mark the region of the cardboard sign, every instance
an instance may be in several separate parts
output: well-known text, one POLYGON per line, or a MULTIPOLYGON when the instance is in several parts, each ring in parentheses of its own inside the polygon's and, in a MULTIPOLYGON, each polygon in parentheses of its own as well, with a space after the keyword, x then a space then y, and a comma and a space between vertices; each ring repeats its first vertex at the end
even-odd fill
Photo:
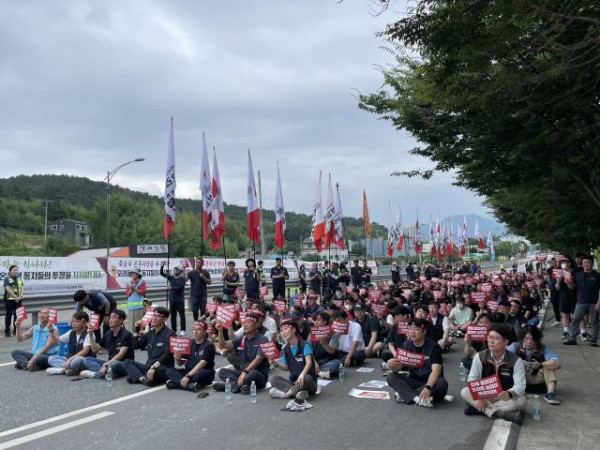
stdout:
POLYGON ((16 316, 17 320, 27 320, 28 316, 25 306, 22 306, 16 309, 16 316))
POLYGON ((383 317, 387 316, 388 312, 387 306, 384 304, 378 304, 376 303, 371 305, 371 307, 373 314, 379 316, 383 316, 383 317))
POLYGON ((348 322, 342 322, 335 320, 334 320, 331 327, 332 327, 333 332, 342 335, 346 335, 348 334, 349 326, 348 322))
POLYGON ((94 330, 99 330, 100 320, 100 315, 98 314, 89 314, 89 325, 93 327, 94 330))
POLYGON ((274 308, 276 312, 281 313, 279 314, 285 313, 286 309, 286 302, 283 300, 275 300, 273 303, 274 308))
POLYGON ((488 308, 490 312, 496 312, 498 309, 498 301, 491 301, 487 302, 487 308, 488 308))
POLYGON ((467 382, 467 386, 474 400, 487 399, 497 397, 503 390, 499 378, 496 373, 495 375, 477 380, 467 382))
POLYGON ((486 341, 488 332, 488 328, 485 326, 472 325, 467 327, 467 334, 470 338, 471 341, 477 341, 481 342, 486 341))
POLYGON ((485 303, 486 303, 487 299, 487 296, 485 292, 472 292, 471 295, 471 299, 475 302, 480 304, 485 303))
POLYGON ((422 367, 425 357, 424 355, 418 353, 412 352, 402 349, 397 349, 396 351, 395 358, 399 360, 403 364, 411 366, 418 368, 422 367))
POLYGON ((408 322, 406 321, 396 321, 396 330, 397 334, 402 335, 407 335, 408 329, 408 322))
POLYGON ((480 285, 481 292, 488 293, 492 292, 493 290, 493 285, 490 283, 484 283, 480 285))
POLYGON ((260 343, 259 346, 263 354, 266 358, 276 358, 280 357, 280 352, 275 342, 271 341, 267 341, 269 342, 260 343))
POLYGON ((233 321, 236 317, 237 313, 236 312, 235 305, 228 305, 224 306, 220 306, 217 310, 216 316, 218 325, 224 328, 230 328, 233 321))
POLYGON ((318 342, 321 338, 325 337, 329 337, 330 332, 331 330, 330 326, 314 326, 310 328, 310 340, 314 342, 318 342))
POLYGON ((154 315, 154 311, 152 310, 148 310, 144 315, 141 320, 142 324, 145 326, 149 325, 151 322, 154 315))
POLYGON ((216 311, 218 306, 216 303, 212 302, 208 302, 206 305, 206 312, 210 315, 214 314, 216 311))
POLYGON ((49 323, 57 323, 58 321, 58 312, 56 308, 49 308, 49 323))
POLYGON ((183 354, 191 354, 192 340, 189 338, 185 337, 169 336, 169 352, 174 353, 179 352, 183 354))

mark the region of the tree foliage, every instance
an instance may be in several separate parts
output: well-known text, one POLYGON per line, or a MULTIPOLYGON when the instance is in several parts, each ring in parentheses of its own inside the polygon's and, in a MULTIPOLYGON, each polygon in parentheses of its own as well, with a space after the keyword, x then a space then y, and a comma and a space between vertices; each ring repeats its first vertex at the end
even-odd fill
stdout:
POLYGON ((382 69, 385 86, 377 93, 360 96, 360 107, 392 122, 396 128, 410 131, 421 144, 410 152, 428 158, 433 164, 433 168, 400 174, 428 178, 436 171, 456 170, 456 183, 485 197, 495 216, 509 226, 511 230, 545 246, 564 251, 600 245, 600 108, 599 104, 600 66, 600 27, 598 3, 585 0, 499 0, 491 2, 476 0, 420 0, 406 16, 391 24, 382 32, 395 56, 395 64, 382 69))

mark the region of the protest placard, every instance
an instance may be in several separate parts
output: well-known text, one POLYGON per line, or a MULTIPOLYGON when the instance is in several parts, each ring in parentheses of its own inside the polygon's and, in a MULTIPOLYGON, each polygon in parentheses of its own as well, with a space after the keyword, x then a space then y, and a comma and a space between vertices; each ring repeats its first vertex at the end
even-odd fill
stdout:
POLYGON ((496 373, 495 375, 477 380, 467 382, 467 386, 474 400, 487 399, 497 397, 503 390, 499 378, 496 373))

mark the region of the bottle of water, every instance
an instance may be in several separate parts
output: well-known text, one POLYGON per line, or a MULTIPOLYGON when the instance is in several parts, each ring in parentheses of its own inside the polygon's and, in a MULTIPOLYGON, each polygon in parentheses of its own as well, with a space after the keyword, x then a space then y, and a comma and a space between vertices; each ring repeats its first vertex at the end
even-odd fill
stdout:
POLYGON ((541 419, 540 400, 538 395, 534 395, 533 400, 532 411, 532 415, 534 420, 539 420, 541 419))
POLYGON ((109 365, 107 370, 106 368, 106 375, 104 376, 106 379, 106 387, 111 387, 112 385, 112 369, 109 365))
POLYGON ((465 367, 463 363, 461 361, 459 369, 459 377, 461 382, 465 382, 467 377, 467 372, 465 367))
POLYGON ((251 403, 256 403, 257 399, 257 390, 256 386, 255 381, 252 381, 250 388, 250 397, 251 403))
POLYGON ((225 384, 225 397, 226 401, 229 400, 231 400, 232 397, 231 384, 230 378, 227 378, 225 384))
POLYGON ((339 375, 338 373, 339 379, 339 381, 343 383, 344 381, 345 376, 344 371, 344 367, 343 363, 340 363, 339 370, 339 375))

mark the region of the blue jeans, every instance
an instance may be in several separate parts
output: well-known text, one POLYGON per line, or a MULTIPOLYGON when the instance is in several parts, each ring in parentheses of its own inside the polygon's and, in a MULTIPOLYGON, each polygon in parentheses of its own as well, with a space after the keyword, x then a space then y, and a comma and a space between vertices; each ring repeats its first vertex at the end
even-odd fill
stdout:
POLYGON ((324 363, 319 363, 320 372, 321 371, 329 371, 331 376, 337 376, 339 373, 339 368, 342 363, 343 365, 343 362, 337 359, 333 359, 324 363))
POLYGON ((528 325, 538 326, 540 322, 540 319, 538 317, 534 317, 530 319, 527 322, 528 325))
MULTIPOLYGON (((93 357, 76 357, 71 363, 71 368, 77 372, 80 372, 84 370, 95 372, 97 378, 104 378, 99 374, 100 370, 106 361, 93 357)), ((121 377, 127 375, 122 361, 112 361, 109 365, 113 373, 113 378, 121 377)))

